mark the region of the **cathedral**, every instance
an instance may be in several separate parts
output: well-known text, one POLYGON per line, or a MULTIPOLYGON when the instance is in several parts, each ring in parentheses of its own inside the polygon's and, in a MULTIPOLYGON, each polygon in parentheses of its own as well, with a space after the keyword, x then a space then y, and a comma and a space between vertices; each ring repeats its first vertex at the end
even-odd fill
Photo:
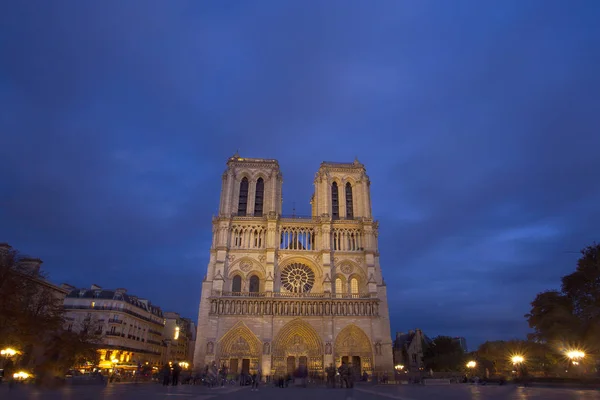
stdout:
POLYGON ((282 215, 282 176, 276 159, 241 158, 237 153, 227 161, 227 169, 223 175, 219 212, 213 219, 212 240, 209 263, 202 285, 194 359, 194 368, 199 371, 207 365, 226 366, 230 373, 251 373, 260 369, 263 375, 277 376, 293 372, 301 366, 320 375, 331 364, 338 366, 345 362, 368 374, 393 371, 391 334, 386 289, 379 263, 378 238, 378 224, 372 217, 369 179, 364 166, 357 160, 349 163, 323 162, 315 175, 311 216, 282 215))

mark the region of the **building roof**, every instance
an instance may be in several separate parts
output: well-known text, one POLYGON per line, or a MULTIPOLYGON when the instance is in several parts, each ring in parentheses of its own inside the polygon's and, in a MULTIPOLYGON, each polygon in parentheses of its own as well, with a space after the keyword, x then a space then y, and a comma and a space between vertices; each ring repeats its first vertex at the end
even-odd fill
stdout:
POLYGON ((67 294, 66 298, 83 298, 96 299, 115 300, 124 301, 134 306, 160 317, 163 317, 163 313, 160 307, 152 305, 148 300, 142 299, 132 295, 128 295, 124 290, 108 290, 99 288, 95 289, 79 288, 81 289, 74 289, 67 294))

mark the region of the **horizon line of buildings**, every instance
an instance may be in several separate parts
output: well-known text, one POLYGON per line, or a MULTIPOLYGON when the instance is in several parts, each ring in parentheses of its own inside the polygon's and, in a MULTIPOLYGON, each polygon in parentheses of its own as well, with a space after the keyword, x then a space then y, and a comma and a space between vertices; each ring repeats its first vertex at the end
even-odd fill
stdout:
MULTIPOLYGON (((192 366, 196 334, 196 324, 191 319, 183 317, 177 312, 164 312, 159 306, 152 304, 149 300, 128 293, 126 288, 105 289, 95 284, 81 289, 66 283, 58 285, 46 279, 41 273, 42 259, 23 255, 18 260, 18 269, 34 279, 36 283, 52 290, 53 294, 63 301, 65 322, 64 330, 78 332, 85 330, 100 335, 102 339, 99 350, 100 362, 98 367, 102 369, 120 368, 125 369, 139 369, 145 366, 152 368, 170 362, 179 362, 192 366)), ((15 249, 7 243, 0 243, 0 254, 5 254, 15 249)))

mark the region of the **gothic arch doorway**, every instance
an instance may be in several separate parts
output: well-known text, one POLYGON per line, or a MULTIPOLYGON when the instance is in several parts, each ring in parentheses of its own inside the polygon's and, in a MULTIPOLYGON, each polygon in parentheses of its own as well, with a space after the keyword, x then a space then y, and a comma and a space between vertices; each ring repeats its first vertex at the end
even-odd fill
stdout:
POLYGON ((257 370, 259 365, 262 348, 262 343, 246 325, 242 322, 237 322, 218 342, 217 360, 218 366, 226 366, 229 370, 229 372, 234 374, 241 373, 249 374, 257 370))
POLYGON ((323 345, 321 340, 314 328, 300 319, 295 319, 284 326, 279 332, 274 340, 272 366, 274 376, 284 375, 288 373, 292 373, 297 369, 301 367, 306 367, 310 373, 322 373, 323 369, 323 345))
POLYGON ((359 374, 363 371, 372 372, 373 368, 373 358, 371 342, 363 330, 354 324, 350 324, 340 331, 335 340, 334 347, 334 353, 335 365, 339 366, 343 361, 347 364, 352 364, 355 373, 359 374))

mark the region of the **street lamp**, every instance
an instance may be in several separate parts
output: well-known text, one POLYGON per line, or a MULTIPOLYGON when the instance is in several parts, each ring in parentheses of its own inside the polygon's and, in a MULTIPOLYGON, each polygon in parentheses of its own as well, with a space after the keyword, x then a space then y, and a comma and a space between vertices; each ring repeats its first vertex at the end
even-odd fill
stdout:
POLYGON ((470 361, 466 364, 467 368, 472 369, 476 367, 477 363, 474 361, 470 361))
POLYGON ((18 352, 18 351, 11 348, 8 348, 0 350, 0 355, 7 357, 11 357, 17 354, 18 352))
POLYGON ((579 365, 579 361, 585 357, 585 353, 583 351, 577 350, 568 350, 566 354, 573 364, 574 365, 579 365))
POLYGON ((404 365, 399 364, 394 367, 397 372, 401 372, 404 368, 404 365))
POLYGON ((516 355, 512 356, 511 360, 513 364, 514 365, 518 365, 523 363, 524 361, 524 357, 520 355, 516 355))

